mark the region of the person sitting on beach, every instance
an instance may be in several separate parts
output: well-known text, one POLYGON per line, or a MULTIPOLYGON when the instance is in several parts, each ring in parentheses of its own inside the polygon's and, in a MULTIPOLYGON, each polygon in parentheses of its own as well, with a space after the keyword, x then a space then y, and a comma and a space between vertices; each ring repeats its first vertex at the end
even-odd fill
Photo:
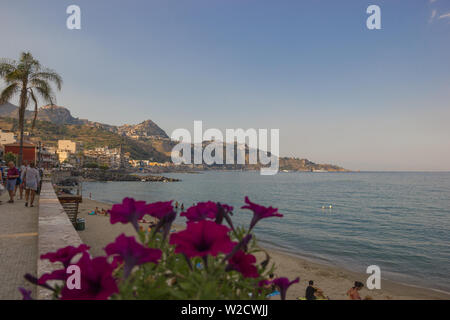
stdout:
POLYGON ((103 208, 102 207, 101 213, 102 215, 106 215, 106 210, 103 208))
POLYGON ((96 215, 100 214, 100 211, 98 207, 95 208, 95 213, 96 215))
POLYGON ((305 296, 306 300, 315 300, 316 298, 315 294, 316 290, 313 286, 314 283, 312 279, 311 281, 310 279, 309 284, 306 289, 305 296))
POLYGON ((306 300, 316 300, 317 298, 322 299, 327 299, 321 289, 313 286, 314 285, 314 281, 312 280, 310 280, 307 288, 306 289, 305 296, 306 300))
POLYGON ((361 300, 361 298, 359 294, 359 291, 364 287, 363 283, 359 282, 360 281, 355 281, 354 286, 347 291, 347 295, 348 295, 350 300, 361 300))

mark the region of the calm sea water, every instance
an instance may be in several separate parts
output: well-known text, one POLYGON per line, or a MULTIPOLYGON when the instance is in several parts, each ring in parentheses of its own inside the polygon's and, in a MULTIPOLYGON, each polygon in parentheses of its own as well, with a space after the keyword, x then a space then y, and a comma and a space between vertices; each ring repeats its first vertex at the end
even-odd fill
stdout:
POLYGON ((384 278, 446 291, 450 291, 450 173, 401 173, 397 172, 345 173, 280 173, 274 176, 262 176, 257 172, 211 172, 199 174, 165 174, 169 176, 180 178, 182 182, 173 183, 133 182, 84 183, 84 197, 92 193, 92 199, 107 202, 120 202, 125 195, 150 202, 174 199, 189 206, 196 202, 211 200, 229 204, 235 207, 234 221, 247 225, 251 216, 250 211, 238 209, 244 204, 244 196, 248 195, 253 202, 277 207, 284 217, 262 220, 256 229, 257 237, 267 245, 355 271, 364 272, 369 265, 379 265, 384 278))

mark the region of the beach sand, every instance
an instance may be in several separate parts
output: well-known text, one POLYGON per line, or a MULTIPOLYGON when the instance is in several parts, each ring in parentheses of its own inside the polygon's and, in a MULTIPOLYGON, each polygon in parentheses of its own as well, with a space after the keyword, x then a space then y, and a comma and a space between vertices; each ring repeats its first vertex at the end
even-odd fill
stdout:
MULTIPOLYGON (((314 285, 323 290, 324 294, 333 300, 347 299, 346 292, 353 285, 354 281, 360 281, 365 284, 369 274, 353 272, 339 267, 322 264, 278 250, 266 249, 276 266, 275 276, 287 276, 290 280, 300 276, 300 283, 292 285, 288 292, 287 299, 294 299, 303 297, 309 280, 314 280, 314 285)), ((86 225, 85 230, 79 232, 81 239, 91 247, 90 251, 93 256, 104 255, 103 248, 120 234, 135 235, 133 227, 129 224, 125 225, 120 223, 112 225, 109 222, 109 217, 98 215, 87 215, 96 208, 108 210, 112 205, 84 198, 80 205, 79 216, 86 219, 86 225)), ((361 298, 370 297, 375 300, 445 299, 450 300, 450 293, 412 286, 382 279, 380 290, 363 288, 360 292, 361 298)), ((179 230, 184 227, 174 225, 175 229, 179 230)), ((263 255, 256 258, 263 259, 263 255)), ((277 296, 271 299, 278 299, 277 296)))

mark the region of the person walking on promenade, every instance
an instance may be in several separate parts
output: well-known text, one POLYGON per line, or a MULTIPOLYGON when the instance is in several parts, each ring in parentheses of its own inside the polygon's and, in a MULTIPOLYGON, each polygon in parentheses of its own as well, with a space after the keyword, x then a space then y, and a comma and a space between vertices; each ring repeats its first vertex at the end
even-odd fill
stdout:
POLYGON ((6 188, 8 191, 10 198, 11 199, 7 202, 10 203, 14 203, 15 188, 16 188, 17 179, 19 176, 19 172, 12 161, 11 160, 8 164, 9 168, 7 174, 7 179, 6 188))
POLYGON ((31 162, 29 166, 25 170, 25 176, 24 174, 26 192, 25 197, 26 201, 25 206, 28 206, 28 201, 30 200, 30 207, 33 207, 34 200, 36 191, 37 191, 40 179, 39 171, 35 168, 35 166, 33 162, 31 162), (30 199, 30 194, 31 194, 31 198, 30 199))
POLYGON ((42 187, 43 177, 44 173, 44 169, 42 167, 38 169, 40 181, 39 182, 37 194, 40 195, 40 194, 42 187))
MULTIPOLYGON (((20 175, 17 181, 16 185, 18 185, 20 194, 20 200, 24 199, 23 198, 23 193, 25 185, 24 184, 24 174, 28 166, 27 161, 24 161, 20 167, 19 169, 19 173, 20 175)), ((17 191, 17 186, 16 188, 16 193, 17 191)))
MULTIPOLYGON (((1 196, 5 189, 5 188, 4 184, 5 185, 3 177, 3 167, 0 167, 0 196, 1 196)), ((2 204, 2 200, 0 200, 0 205, 2 204)))

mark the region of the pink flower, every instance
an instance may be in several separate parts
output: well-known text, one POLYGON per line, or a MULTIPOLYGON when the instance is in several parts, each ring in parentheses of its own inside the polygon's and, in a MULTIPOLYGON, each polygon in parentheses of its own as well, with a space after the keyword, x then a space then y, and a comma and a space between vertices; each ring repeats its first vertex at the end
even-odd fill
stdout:
POLYGON ((148 211, 147 205, 146 205, 145 201, 136 201, 132 198, 124 198, 121 204, 115 204, 109 212, 110 214, 110 221, 112 225, 119 222, 124 224, 131 223, 138 232, 139 226, 138 222, 148 211))
POLYGON ((272 284, 272 282, 266 279, 264 279, 260 281, 259 280, 258 285, 260 287, 266 287, 272 284))
POLYGON ((55 280, 65 280, 67 277, 66 269, 61 269, 59 270, 54 270, 54 271, 50 273, 46 273, 42 275, 39 279, 37 283, 39 285, 46 285, 48 281, 55 280))
POLYGON ((86 252, 81 258, 76 265, 80 267, 81 287, 80 289, 69 289, 65 285, 61 291, 61 300, 104 300, 109 298, 113 294, 119 292, 116 282, 112 275, 114 269, 112 265, 108 263, 106 257, 97 257, 92 260, 86 252))
POLYGON ((188 208, 186 212, 182 212, 179 216, 185 216, 188 220, 190 222, 194 221, 198 221, 206 219, 215 219, 218 211, 217 205, 215 202, 209 201, 207 202, 201 202, 196 205, 189 208, 188 208))
POLYGON ((273 284, 274 284, 279 287, 281 299, 284 300, 286 299, 286 294, 288 289, 291 285, 299 282, 300 278, 298 277, 294 280, 290 282, 288 278, 282 277, 274 280, 273 279, 273 284))
POLYGON ((244 277, 251 278, 255 278, 259 277, 259 275, 256 266, 254 265, 256 262, 256 257, 251 254, 247 254, 240 250, 233 255, 229 261, 229 265, 227 266, 227 270, 235 270, 241 273, 244 277))
POLYGON ((147 213, 152 216, 160 220, 167 215, 171 214, 173 211, 172 201, 168 201, 166 202, 157 202, 148 204, 146 208, 147 213))
POLYGON ((40 259, 47 259, 51 262, 61 262, 64 266, 65 267, 69 266, 71 261, 75 255, 86 252, 90 247, 84 244, 79 245, 81 246, 76 247, 72 246, 68 246, 60 249, 55 252, 48 253, 44 255, 41 255, 40 259))
POLYGON ((118 258, 113 265, 117 266, 117 263, 124 263, 124 278, 127 278, 131 272, 134 266, 139 265, 146 263, 151 262, 157 263, 160 258, 162 254, 161 250, 157 249, 147 248, 137 242, 134 237, 126 237, 125 234, 122 234, 116 238, 115 242, 110 244, 106 246, 105 250, 108 256, 118 255, 118 258))
POLYGON ((198 256, 203 257, 209 255, 216 256, 220 253, 230 253, 234 244, 230 239, 228 233, 231 230, 225 226, 217 224, 211 221, 203 220, 202 221, 196 222, 188 223, 185 230, 172 234, 170 238, 170 244, 176 245, 175 253, 181 253, 189 258, 198 256))
POLYGON ((277 208, 267 207, 262 206, 251 202, 247 196, 246 196, 244 201, 248 204, 244 206, 243 205, 242 209, 248 209, 253 211, 253 217, 251 222, 250 225, 249 231, 252 230, 258 221, 264 218, 273 217, 283 217, 283 215, 278 213, 278 209, 277 208))
POLYGON ((176 217, 176 212, 173 210, 172 201, 165 202, 158 202, 152 203, 147 206, 147 210, 150 215, 160 220, 155 227, 155 234, 161 230, 163 231, 163 237, 162 241, 166 241, 165 240, 170 231, 172 224, 176 217))

